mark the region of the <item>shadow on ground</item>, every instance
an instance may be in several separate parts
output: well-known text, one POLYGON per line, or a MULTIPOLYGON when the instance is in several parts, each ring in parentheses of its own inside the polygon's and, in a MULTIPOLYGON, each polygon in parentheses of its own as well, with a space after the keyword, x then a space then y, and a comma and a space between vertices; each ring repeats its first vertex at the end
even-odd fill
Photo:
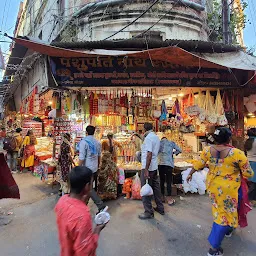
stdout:
MULTIPOLYGON (((111 216, 111 221, 101 234, 97 256, 166 256, 202 256, 207 255, 208 246, 207 237, 211 228, 212 220, 210 203, 206 196, 193 195, 185 197, 182 201, 177 198, 177 202, 175 206, 170 207, 166 205, 166 215, 162 216, 156 213, 154 220, 140 221, 137 216, 144 210, 140 201, 126 200, 122 198, 115 201, 107 202, 111 216)), ((45 197, 52 193, 51 187, 42 188, 37 178, 33 177, 32 182, 29 176, 25 176, 20 180, 29 183, 32 188, 30 190, 28 185, 21 185, 24 203, 28 202, 32 199, 38 201, 36 202, 17 206, 13 208, 14 214, 13 221, 9 224, 0 228, 0 245, 1 251, 0 255, 21 256, 59 256, 59 246, 54 212, 53 210, 57 200, 56 194, 46 198, 45 197), (29 191, 38 195, 29 195, 29 191)), ((225 256, 255 256, 256 246, 256 212, 254 209, 249 216, 249 220, 250 226, 244 230, 238 229, 233 237, 229 239, 225 239, 223 246, 225 251, 225 256)), ((89 203, 93 215, 96 211, 96 206, 91 202, 89 203)))

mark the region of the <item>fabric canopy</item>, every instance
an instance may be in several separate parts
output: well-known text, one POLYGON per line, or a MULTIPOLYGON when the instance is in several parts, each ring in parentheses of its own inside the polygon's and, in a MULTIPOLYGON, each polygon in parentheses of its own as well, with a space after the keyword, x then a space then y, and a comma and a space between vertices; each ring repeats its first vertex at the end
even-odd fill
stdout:
POLYGON ((251 56, 247 54, 242 51, 235 52, 221 53, 192 53, 178 47, 171 46, 167 47, 152 49, 141 51, 132 51, 100 50, 96 50, 86 51, 68 49, 56 47, 43 42, 39 42, 34 40, 29 40, 18 38, 12 38, 18 44, 20 44, 36 52, 47 55, 53 57, 64 57, 68 58, 77 57, 104 56, 122 56, 152 59, 155 60, 167 61, 174 64, 186 66, 191 67, 195 67, 202 68, 200 67, 223 69, 227 68, 251 71, 256 71, 256 58, 251 56))

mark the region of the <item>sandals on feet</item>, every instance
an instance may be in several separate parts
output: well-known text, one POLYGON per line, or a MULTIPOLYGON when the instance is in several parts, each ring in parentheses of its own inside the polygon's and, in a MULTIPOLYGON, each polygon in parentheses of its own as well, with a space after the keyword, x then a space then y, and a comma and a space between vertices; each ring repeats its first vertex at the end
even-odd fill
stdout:
POLYGON ((168 205, 171 206, 175 205, 176 201, 173 199, 169 199, 168 201, 168 205))

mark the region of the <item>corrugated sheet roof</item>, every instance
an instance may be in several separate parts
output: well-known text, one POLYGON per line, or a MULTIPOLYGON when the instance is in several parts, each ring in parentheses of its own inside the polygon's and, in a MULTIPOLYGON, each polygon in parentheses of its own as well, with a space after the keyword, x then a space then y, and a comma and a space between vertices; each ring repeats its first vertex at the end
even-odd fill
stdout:
POLYGON ((135 38, 137 39, 119 40, 113 40, 93 41, 71 42, 52 42, 51 45, 58 47, 70 49, 89 49, 87 50, 96 49, 106 49, 110 50, 114 49, 119 50, 142 50, 158 48, 170 46, 177 46, 185 50, 194 52, 215 53, 231 52, 238 51, 242 49, 240 46, 226 45, 219 43, 202 41, 192 40, 177 40, 175 39, 163 41, 153 39, 135 38))

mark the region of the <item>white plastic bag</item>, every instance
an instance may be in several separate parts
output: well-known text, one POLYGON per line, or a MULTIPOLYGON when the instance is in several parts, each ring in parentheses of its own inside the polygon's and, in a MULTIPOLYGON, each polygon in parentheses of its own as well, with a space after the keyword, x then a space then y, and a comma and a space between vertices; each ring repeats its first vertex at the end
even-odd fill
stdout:
POLYGON ((209 170, 210 169, 205 168, 202 171, 194 173, 192 177, 192 179, 188 184, 186 180, 192 169, 190 168, 186 169, 188 170, 182 172, 183 188, 185 193, 189 192, 194 193, 199 193, 200 195, 204 195, 206 190, 206 177, 209 170))
POLYGON ((95 222, 98 226, 99 225, 105 224, 109 222, 111 217, 109 213, 107 212, 108 208, 108 206, 106 206, 103 211, 102 211, 95 216, 95 222))
POLYGON ((217 118, 216 112, 215 114, 214 103, 212 97, 209 90, 207 90, 206 93, 206 95, 204 107, 206 115, 206 119, 209 123, 213 124, 217 123, 218 119, 217 118))
POLYGON ((142 187, 140 191, 140 195, 143 197, 144 196, 151 196, 153 195, 153 191, 152 187, 148 184, 148 180, 146 180, 146 184, 142 187))
POLYGON ((220 92, 219 88, 217 91, 217 94, 215 104, 215 113, 216 113, 218 118, 217 123, 222 126, 224 126, 228 124, 228 121, 225 115, 224 108, 220 92))

